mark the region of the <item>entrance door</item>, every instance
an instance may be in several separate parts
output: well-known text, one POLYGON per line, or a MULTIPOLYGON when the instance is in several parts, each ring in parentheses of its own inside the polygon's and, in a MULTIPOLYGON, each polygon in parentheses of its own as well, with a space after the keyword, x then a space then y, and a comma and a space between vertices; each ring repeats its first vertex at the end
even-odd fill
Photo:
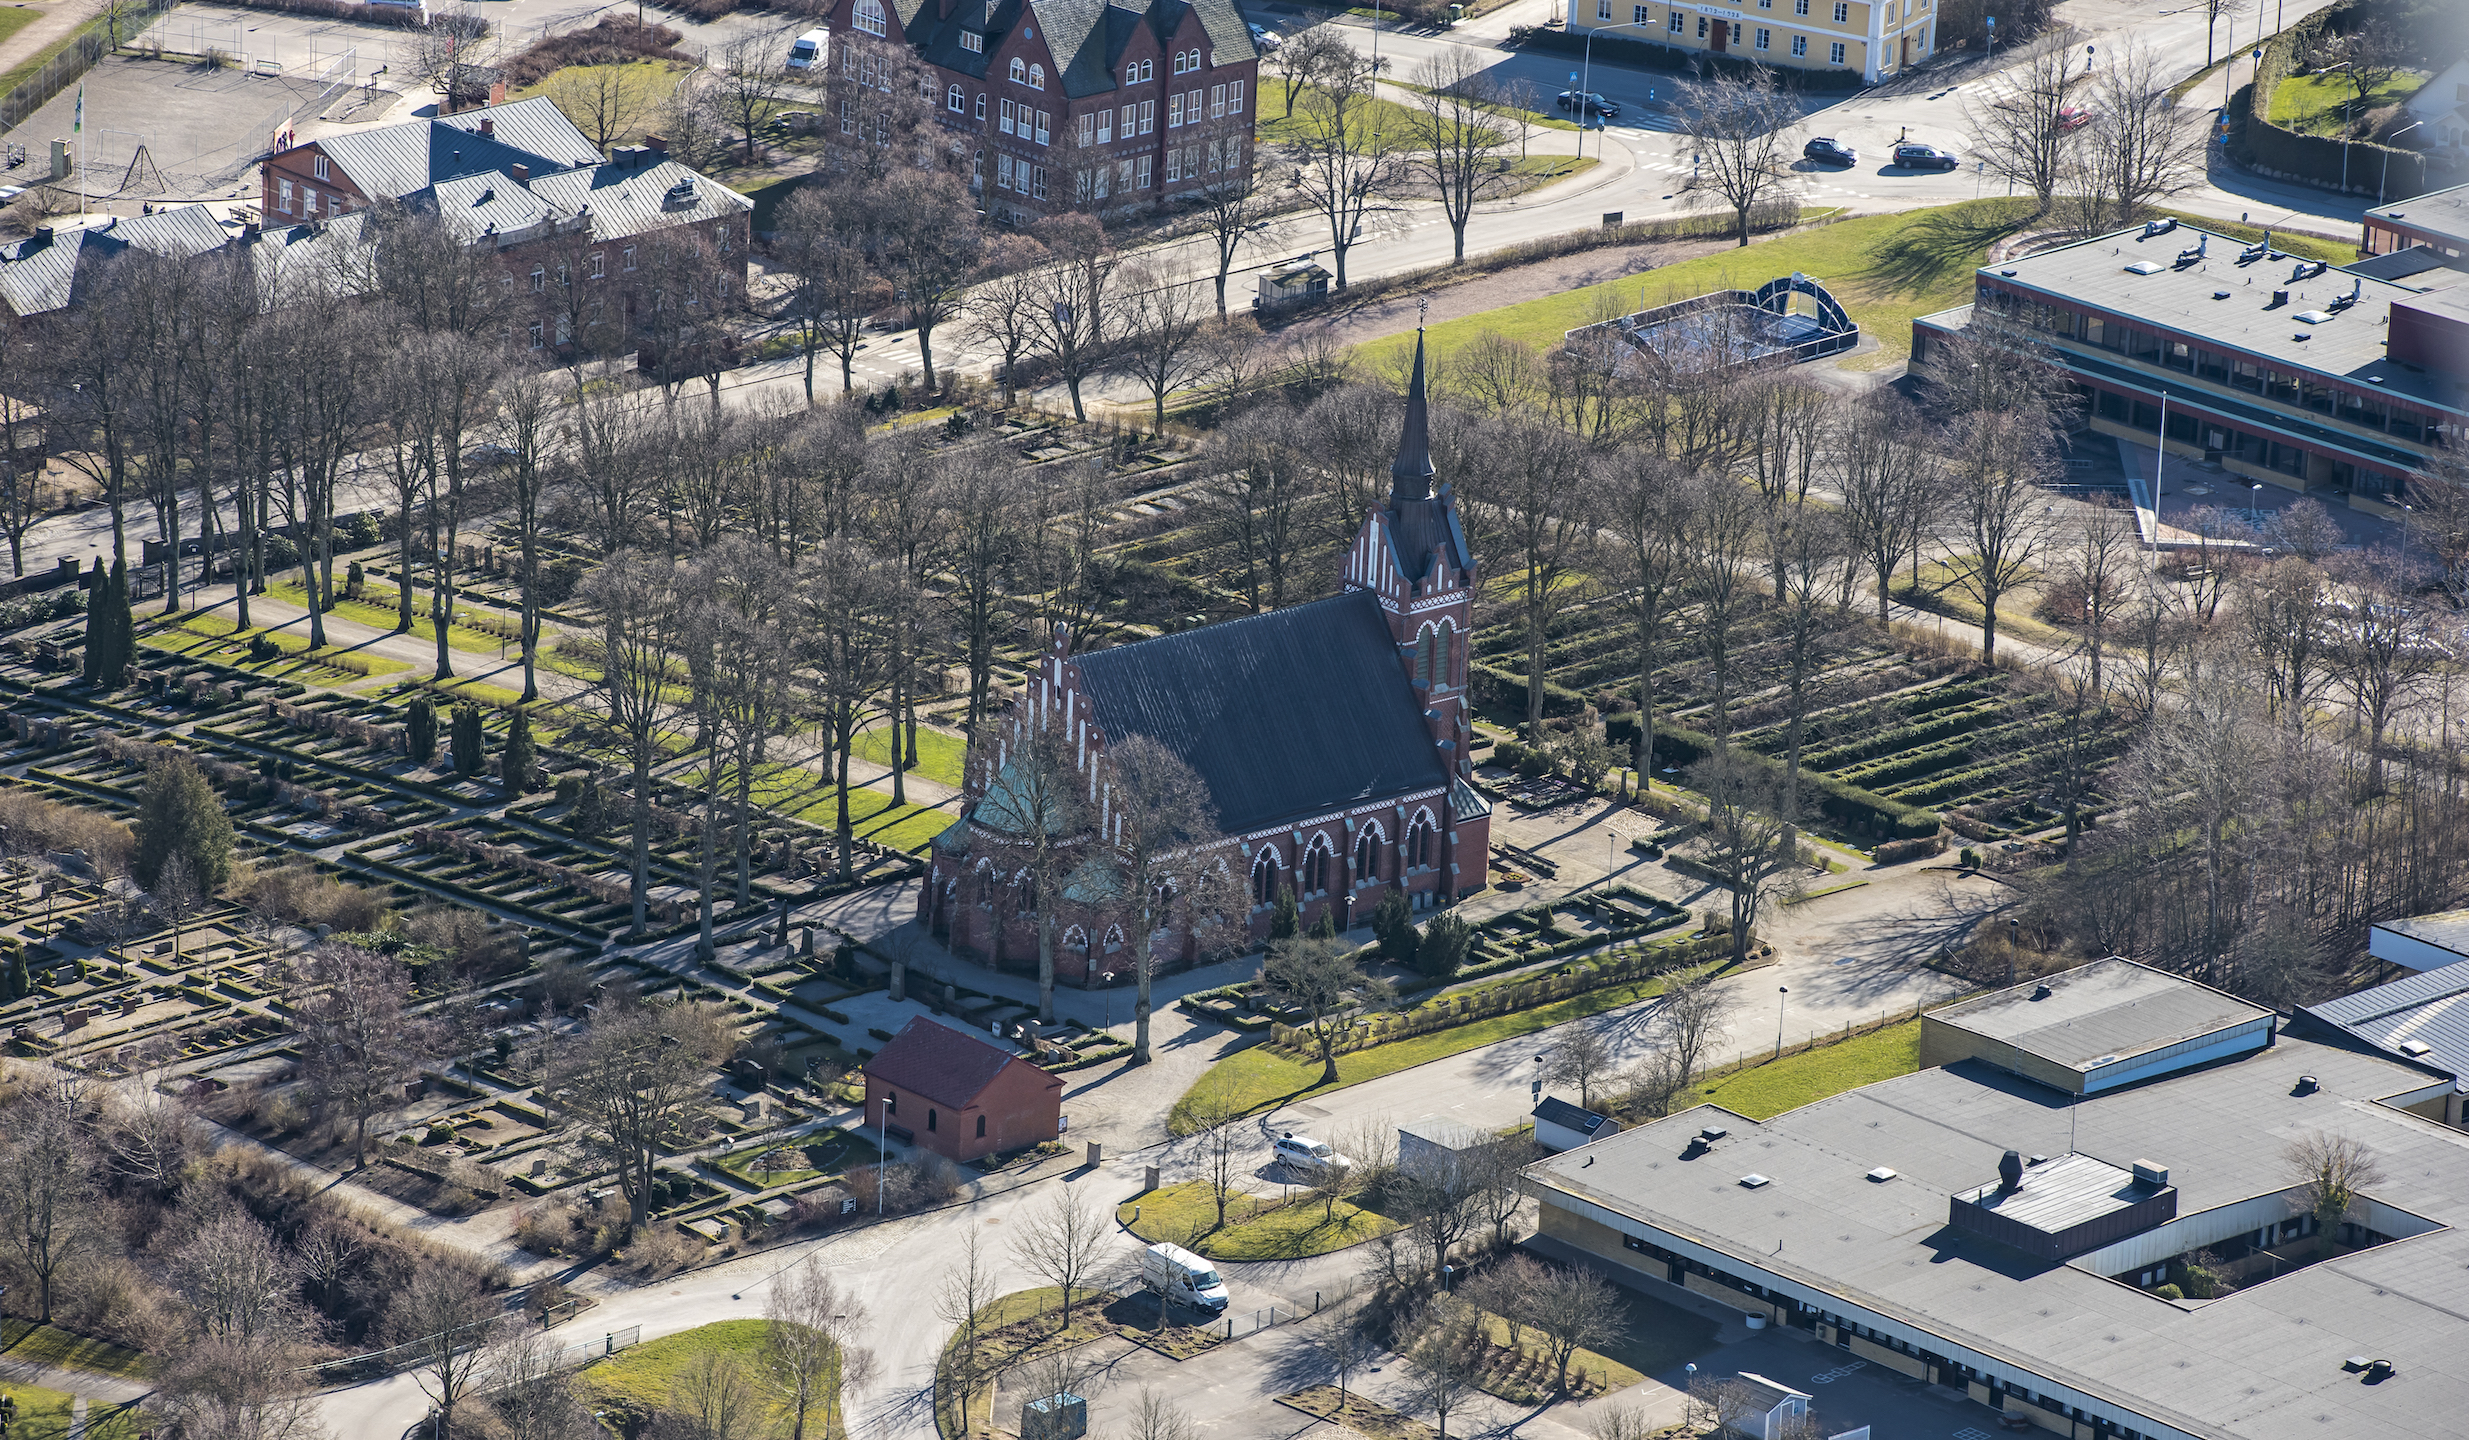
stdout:
POLYGON ((1713 22, 1711 36, 1713 52, 1726 53, 1729 34, 1729 27, 1726 21, 1718 19, 1713 22))
POLYGON ((1908 67, 1910 60, 1911 39, 1910 35, 1904 35, 1901 41, 1899 68, 1908 67))

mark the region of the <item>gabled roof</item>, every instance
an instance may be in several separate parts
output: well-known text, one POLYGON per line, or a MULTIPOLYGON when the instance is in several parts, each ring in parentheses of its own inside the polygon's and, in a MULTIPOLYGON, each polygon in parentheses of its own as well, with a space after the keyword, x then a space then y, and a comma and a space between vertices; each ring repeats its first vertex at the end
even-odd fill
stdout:
POLYGON ((1546 1097, 1533 1109, 1532 1118, 1539 1123, 1551 1123, 1590 1136, 1605 1123, 1606 1117, 1556 1097, 1546 1097))
POLYGON ((2469 1077, 2469 960, 2423 971, 2303 1009, 2305 1015, 2339 1029, 2391 1055, 2446 1070, 2456 1078, 2469 1077))
POLYGON ((509 104, 322 137, 313 141, 365 195, 403 199, 445 181, 528 166, 534 177, 599 162, 600 153, 545 96, 509 104), (484 119, 494 133, 480 133, 484 119))
POLYGON ((321 222, 267 230, 245 249, 257 278, 262 303, 269 306, 292 303, 297 296, 287 293, 303 289, 332 296, 356 295, 362 291, 370 269, 367 239, 369 212, 357 211, 321 222))
POLYGON ((1220 831, 1236 836, 1309 820, 1376 799, 1444 789, 1451 778, 1428 731, 1375 595, 1355 592, 1076 657, 1091 712, 1110 744, 1141 734, 1152 736, 1197 772, 1215 801, 1220 831))
POLYGON ((923 0, 889 0, 900 16, 902 35, 930 62, 974 77, 987 74, 987 53, 961 49, 957 35, 965 28, 989 35, 986 52, 996 49, 995 39, 1025 21, 1040 28, 1038 38, 1055 60, 1061 91, 1071 99, 1115 91, 1122 55, 1144 21, 1164 44, 1188 13, 1199 17, 1215 65, 1230 65, 1258 57, 1240 0, 1150 0, 1146 3, 1122 3, 1118 0, 964 0, 948 19, 923 0))
POLYGON ((530 189, 570 217, 588 206, 594 238, 614 239, 672 225, 723 218, 752 210, 753 200, 672 160, 637 168, 610 163, 533 180, 530 189))
POLYGON ((864 1067, 865 1074, 898 1092, 907 1092, 956 1109, 970 1106, 1006 1068, 1016 1064, 1039 1074, 1051 1088, 1060 1089, 1061 1081, 1033 1064, 970 1033, 919 1015, 915 1017, 864 1067))
POLYGON ((182 205, 135 217, 111 217, 91 226, 57 229, 0 247, 0 299, 20 318, 65 308, 78 298, 83 266, 135 250, 186 260, 222 247, 228 237, 220 221, 204 205, 182 205))

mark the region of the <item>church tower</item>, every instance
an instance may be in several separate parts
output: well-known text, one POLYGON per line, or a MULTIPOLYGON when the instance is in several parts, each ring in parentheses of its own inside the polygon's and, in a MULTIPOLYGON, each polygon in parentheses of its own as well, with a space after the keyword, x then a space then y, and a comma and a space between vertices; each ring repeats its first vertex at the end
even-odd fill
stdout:
POLYGON ((1393 489, 1386 505, 1369 511, 1345 562, 1344 587, 1375 594, 1436 745, 1440 746, 1453 775, 1468 776, 1471 723, 1466 694, 1475 570, 1450 486, 1434 487, 1435 469, 1430 456, 1423 333, 1419 327, 1401 440, 1392 468, 1393 489))

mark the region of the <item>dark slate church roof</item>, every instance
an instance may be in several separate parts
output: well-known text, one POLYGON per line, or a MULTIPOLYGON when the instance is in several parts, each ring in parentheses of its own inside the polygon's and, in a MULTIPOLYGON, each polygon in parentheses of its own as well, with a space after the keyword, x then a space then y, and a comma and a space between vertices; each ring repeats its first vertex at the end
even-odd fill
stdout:
POLYGON ((1076 657, 1094 719, 1111 744, 1140 733, 1152 736, 1193 767, 1212 793, 1223 833, 1238 835, 1311 819, 1375 798, 1442 787, 1450 778, 1418 707, 1377 600, 1369 591, 1356 592, 1076 657))

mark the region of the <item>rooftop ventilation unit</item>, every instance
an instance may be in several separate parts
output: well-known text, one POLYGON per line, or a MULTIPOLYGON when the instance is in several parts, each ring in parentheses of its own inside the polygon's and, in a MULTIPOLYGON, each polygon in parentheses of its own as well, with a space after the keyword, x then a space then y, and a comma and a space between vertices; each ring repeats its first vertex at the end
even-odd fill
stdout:
POLYGON ((2147 239, 2171 233, 2177 228, 2177 220, 2174 216, 2169 218, 2147 222, 2141 238, 2147 239))
POLYGON ((2157 1187, 2163 1187, 2169 1184, 2169 1167, 2144 1159, 2138 1159, 2132 1163, 2131 1171, 2137 1183, 2157 1187))
POLYGON ((1754 1189, 1761 1188, 1771 1183, 1771 1179, 1755 1172, 1741 1177, 1739 1184, 1746 1188, 1754 1189))
POLYGON ((1710 1125, 1700 1130, 1700 1138, 1710 1143, 1725 1138, 1728 1134, 1728 1127, 1720 1125, 1710 1125))

